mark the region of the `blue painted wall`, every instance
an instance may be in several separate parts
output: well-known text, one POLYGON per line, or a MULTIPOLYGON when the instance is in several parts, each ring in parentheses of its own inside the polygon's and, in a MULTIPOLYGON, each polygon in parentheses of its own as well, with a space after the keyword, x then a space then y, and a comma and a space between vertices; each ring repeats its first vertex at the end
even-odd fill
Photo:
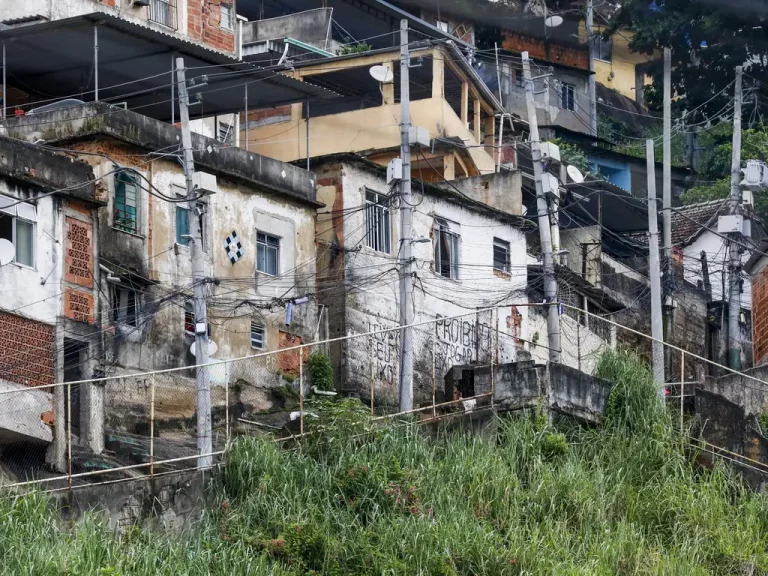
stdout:
POLYGON ((611 183, 622 188, 627 191, 631 191, 631 176, 629 163, 612 160, 604 158, 589 157, 592 174, 602 174, 611 183))

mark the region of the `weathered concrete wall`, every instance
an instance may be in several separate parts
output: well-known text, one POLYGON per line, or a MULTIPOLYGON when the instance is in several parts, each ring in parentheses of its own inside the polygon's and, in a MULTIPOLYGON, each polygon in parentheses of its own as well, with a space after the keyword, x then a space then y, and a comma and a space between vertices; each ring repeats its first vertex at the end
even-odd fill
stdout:
POLYGON ((519 216, 522 212, 522 174, 518 171, 506 171, 501 173, 487 174, 479 176, 452 180, 450 184, 444 183, 439 184, 440 187, 450 190, 458 190, 475 200, 502 211, 519 216))
MULTIPOLYGON (((704 389, 721 395, 728 400, 742 407, 747 415, 757 415, 768 410, 768 385, 745 377, 740 374, 732 374, 717 378, 708 379, 704 385, 704 389)), ((760 366, 744 372, 764 382, 768 382, 768 366, 760 366)))
POLYGON ((612 386, 610 382, 596 378, 571 367, 561 364, 548 364, 549 382, 550 408, 577 417, 589 420, 600 420, 605 415, 612 386))
MULTIPOLYGON (((725 240, 712 232, 704 231, 696 240, 683 248, 684 278, 696 286, 698 282, 703 282, 701 270, 700 255, 703 250, 706 254, 709 267, 710 280, 712 287, 712 301, 722 300, 725 292, 727 298, 729 282, 726 271, 725 266, 721 265, 728 254, 725 240)), ((740 303, 742 308, 751 309, 752 302, 751 293, 751 286, 750 282, 744 282, 740 303)), ((746 250, 742 256, 742 263, 746 264, 752 252, 746 250)))
POLYGON ((332 14, 332 8, 319 8, 284 16, 244 23, 242 34, 242 40, 244 45, 251 43, 286 38, 292 38, 324 50, 328 50, 328 42, 330 38, 330 25, 332 14))
POLYGON ((216 472, 185 472, 161 477, 151 480, 141 480, 97 486, 80 487, 69 493, 65 491, 54 492, 54 505, 66 519, 76 520, 86 513, 101 513, 111 528, 121 533, 130 526, 154 527, 179 532, 200 518, 206 506, 211 504, 213 492, 209 487, 216 472))
POLYGON ((0 406, 0 444, 15 442, 27 442, 35 444, 41 444, 53 442, 53 433, 51 427, 45 424, 42 419, 43 415, 53 409, 51 393, 40 390, 29 390, 26 386, 0 381, 0 391, 4 392, 0 406), (7 393, 12 390, 20 390, 20 393, 7 393))

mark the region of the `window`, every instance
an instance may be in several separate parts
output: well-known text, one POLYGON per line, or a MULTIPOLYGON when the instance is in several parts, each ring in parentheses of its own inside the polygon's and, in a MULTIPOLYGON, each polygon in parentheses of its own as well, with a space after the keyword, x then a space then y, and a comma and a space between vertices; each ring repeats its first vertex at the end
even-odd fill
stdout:
MULTIPOLYGON (((181 204, 176 204, 176 243, 187 246, 189 243, 189 238, 184 238, 191 235, 189 215, 189 209, 187 205, 181 204)), ((205 221, 206 205, 203 203, 197 203, 197 208, 196 212, 198 217, 198 223, 203 251, 206 251, 206 244, 205 221)))
POLYGON ((596 35, 592 37, 593 49, 593 53, 595 59, 607 62, 612 62, 612 39, 604 39, 601 35, 596 35))
POLYGON ((234 30, 234 16, 232 6, 227 4, 221 4, 220 7, 221 18, 220 23, 220 28, 228 30, 234 30))
POLYGON ((371 191, 366 191, 366 202, 365 221, 367 233, 366 238, 366 242, 367 246, 377 251, 390 254, 391 250, 389 198, 387 196, 371 191))
POLYGON ((194 304, 190 301, 186 301, 184 304, 184 331, 187 336, 195 337, 195 321, 194 304))
POLYGON ((152 21, 170 28, 176 29, 176 0, 150 0, 149 8, 150 6, 149 19, 152 21))
POLYGON ((265 349, 265 326, 257 321, 253 320, 252 319, 250 327, 250 334, 251 346, 252 348, 261 350, 265 349))
POLYGON ((268 235, 264 233, 257 233, 257 271, 270 275, 277 276, 279 272, 279 261, 280 239, 276 237, 268 235))
POLYGON ((232 145, 234 140, 234 130, 233 125, 223 122, 219 121, 218 126, 218 135, 217 139, 221 142, 227 145, 232 145))
POLYGON ((449 33, 449 25, 447 21, 436 20, 436 28, 445 33, 449 33))
POLYGON ((436 219, 434 232, 435 252, 435 260, 434 264, 436 273, 444 277, 456 280, 459 278, 458 270, 459 260, 459 235, 451 229, 451 225, 446 220, 440 219, 436 219))
POLYGON ((519 88, 523 88, 524 86, 524 79, 523 70, 513 69, 512 71, 514 76, 515 86, 519 88))
POLYGON ((510 246, 509 242, 494 237, 493 246, 493 270, 509 274, 511 270, 510 259, 510 246))
POLYGON ((560 104, 563 109, 572 111, 575 110, 575 86, 570 84, 563 83, 561 89, 561 100, 560 104))
POLYGON ((134 289, 115 286, 112 286, 112 319, 114 323, 121 324, 126 326, 137 327, 139 316, 139 303, 140 299, 137 293, 134 289))
POLYGON ((35 244, 36 206, 26 203, 16 204, 17 200, 11 197, 0 196, 0 238, 10 241, 15 246, 14 262, 29 267, 35 268, 35 244))
POLYGON ((118 173, 115 179, 114 218, 113 223, 114 227, 124 231, 136 234, 139 232, 139 216, 140 188, 138 182, 138 176, 125 170, 118 173))

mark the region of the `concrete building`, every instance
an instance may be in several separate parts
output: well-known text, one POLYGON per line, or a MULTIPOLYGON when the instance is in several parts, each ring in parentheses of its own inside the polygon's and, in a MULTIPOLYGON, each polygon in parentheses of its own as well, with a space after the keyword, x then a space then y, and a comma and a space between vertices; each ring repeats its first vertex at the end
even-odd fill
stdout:
MULTIPOLYGON (((103 185, 104 203, 98 214, 99 279, 95 284, 111 301, 99 300, 90 313, 104 324, 102 374, 111 375, 193 365, 194 315, 191 306, 193 291, 187 236, 190 218, 198 218, 202 226, 209 308, 209 336, 218 349, 212 359, 228 359, 283 348, 317 339, 319 320, 315 299, 315 212, 322 204, 317 201, 314 173, 193 134, 196 169, 216 176, 216 189, 200 197, 194 210, 188 210, 184 177, 178 155, 179 128, 98 102, 86 106, 87 118, 81 117, 81 110, 63 110, 41 115, 34 124, 24 117, 6 122, 12 137, 53 143, 93 166, 103 185), (241 251, 227 249, 228 242, 240 243, 241 251)), ((211 370, 214 403, 224 400, 224 382, 245 386, 242 403, 263 408, 268 406, 270 389, 285 384, 281 377, 299 369, 286 354, 272 363, 233 363, 230 370, 211 370)), ((189 419, 194 415, 195 382, 178 372, 158 385, 158 394, 166 394, 168 413, 157 412, 159 422, 168 414, 189 419)), ((107 425, 132 432, 129 424, 133 410, 147 412, 146 397, 134 398, 127 392, 107 395, 107 425)))
MULTIPOLYGON (((490 330, 498 320, 504 331, 516 335, 500 339, 499 362, 514 362, 524 345, 527 310, 513 304, 527 302, 526 222, 520 217, 520 176, 519 171, 454 180, 451 186, 414 182, 413 252, 416 263, 414 296, 415 322, 420 322, 467 313, 466 317, 415 330, 414 403, 431 399, 433 337, 435 349, 437 382, 456 364, 488 364, 492 350, 490 330), (492 318, 489 311, 474 312, 500 303, 501 319, 492 318)), ((396 269, 397 246, 401 244, 395 198, 382 167, 358 155, 343 154, 313 159, 312 167, 318 174, 318 199, 326 204, 317 219, 319 301, 327 307, 331 337, 396 327, 399 322, 398 275, 396 269)), ((331 353, 341 389, 370 399, 370 375, 373 368, 377 404, 396 404, 399 342, 395 332, 380 336, 371 343, 357 340, 332 344, 331 353)))
MULTIPOLYGON (((310 82, 341 94, 339 99, 258 110, 249 114, 247 148, 286 162, 345 152, 361 153, 382 166, 399 154, 400 138, 399 70, 400 52, 382 49, 360 55, 354 54, 296 63, 291 75, 298 80, 310 82), (372 65, 386 66, 393 71, 393 81, 381 84, 369 74, 372 65)), ((422 150, 413 158, 413 172, 428 181, 476 176, 495 172, 496 115, 503 111, 500 104, 455 44, 415 45, 410 56, 415 65, 410 71, 411 125, 426 129, 429 139, 435 143, 434 149, 422 150)))
MULTIPOLYGON (((97 210, 106 205, 106 192, 94 183, 91 166, 37 147, 0 136, 0 239, 8 246, 10 262, 0 267, 0 281, 4 287, 0 315, 3 337, 0 349, 0 386, 2 390, 38 388, 39 392, 7 395, 0 411, 0 453, 15 443, 26 443, 28 451, 50 445, 55 437, 58 445, 48 454, 52 462, 63 448, 65 422, 63 388, 44 388, 56 382, 89 378, 96 373, 101 350, 99 307, 103 304, 99 288, 100 275, 98 267, 99 227, 97 210), (55 419, 56 435, 52 429, 54 412, 62 416, 55 419)), ((75 390, 70 428, 95 450, 103 446, 100 429, 91 414, 101 406, 100 391, 94 386, 75 390)))

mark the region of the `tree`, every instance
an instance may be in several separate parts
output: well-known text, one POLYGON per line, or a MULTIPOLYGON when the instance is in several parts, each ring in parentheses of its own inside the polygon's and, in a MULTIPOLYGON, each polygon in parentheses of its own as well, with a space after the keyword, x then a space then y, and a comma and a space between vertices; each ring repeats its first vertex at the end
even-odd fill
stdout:
MULTIPOLYGON (((714 129, 702 134, 699 140, 699 146, 702 150, 700 158, 701 171, 699 175, 700 184, 687 191, 682 198, 683 204, 689 204, 719 199, 725 199, 730 191, 730 172, 732 148, 732 129, 726 125, 721 125, 714 129)), ((742 144, 741 157, 743 162, 752 159, 768 161, 768 127, 761 127, 742 131, 742 144)), ((768 220, 768 191, 758 192, 754 195, 755 213, 764 220, 768 220)))
MULTIPOLYGON (((733 94, 726 89, 734 79, 734 67, 742 63, 750 77, 761 78, 768 68, 768 0, 653 0, 621 0, 620 9, 611 16, 606 36, 629 29, 634 33, 629 39, 630 50, 648 55, 657 56, 649 66, 648 71, 654 83, 646 88, 646 100, 651 108, 661 109, 663 83, 663 64, 659 54, 664 47, 672 48, 672 70, 673 108, 678 116, 696 109, 696 114, 685 118, 688 124, 714 119, 727 112, 733 94)), ((756 97, 752 106, 756 106, 768 93, 768 86, 761 82, 753 82, 748 77, 744 87, 754 85, 756 97)), ((751 117, 745 110, 745 116, 748 121, 751 117)))

